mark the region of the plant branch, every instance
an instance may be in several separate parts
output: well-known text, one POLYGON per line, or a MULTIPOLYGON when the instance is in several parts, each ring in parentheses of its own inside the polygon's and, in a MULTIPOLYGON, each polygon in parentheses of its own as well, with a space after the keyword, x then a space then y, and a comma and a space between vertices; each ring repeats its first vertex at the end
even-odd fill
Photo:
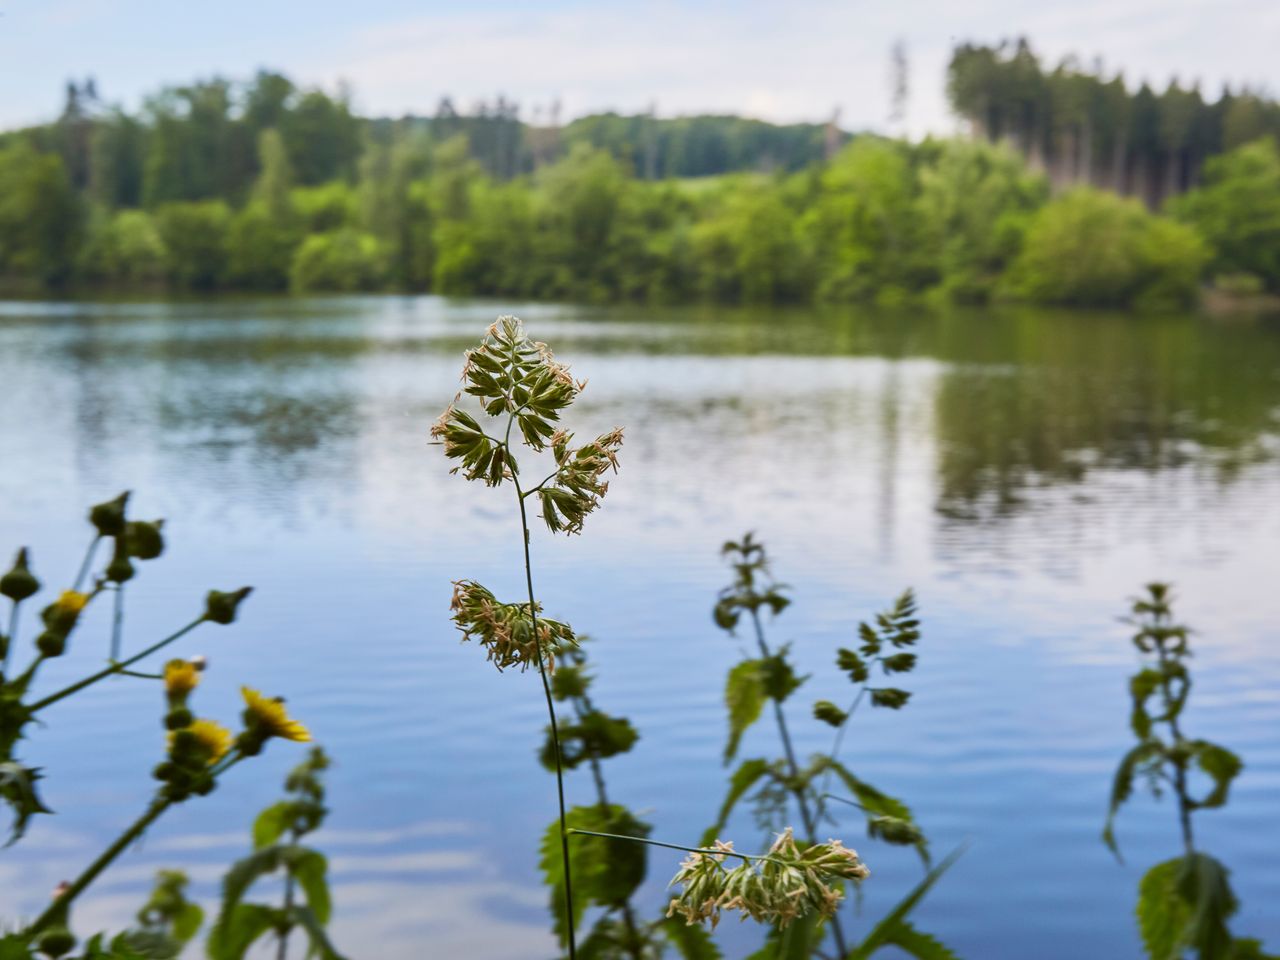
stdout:
POLYGON ((32 714, 111 675, 121 673, 133 664, 156 652, 180 638, 205 621, 207 617, 203 614, 174 633, 127 659, 112 665, 36 702, 28 710, 32 714))

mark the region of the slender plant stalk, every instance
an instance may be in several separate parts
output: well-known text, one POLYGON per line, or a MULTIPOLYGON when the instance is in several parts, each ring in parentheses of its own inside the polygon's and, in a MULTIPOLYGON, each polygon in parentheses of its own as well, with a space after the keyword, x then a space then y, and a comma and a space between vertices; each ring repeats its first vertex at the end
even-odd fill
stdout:
POLYGON ((734 857, 749 862, 770 862, 785 866, 791 866, 782 861, 768 856, 743 854, 736 851, 712 848, 688 846, 639 837, 572 828, 568 828, 567 833, 571 835, 579 835, 636 842, 664 848, 709 855, 734 857))
MULTIPOLYGON (((642 947, 633 909, 628 897, 621 906, 624 924, 628 932, 628 944, 633 960, 643 960, 642 947)), ((597 792, 598 801, 602 809, 606 810, 610 806, 599 756, 593 750, 589 756, 589 762, 597 792)), ((581 695, 581 699, 587 711, 593 711, 594 707, 588 694, 584 691, 581 695)), ((575 710, 580 721, 585 719, 584 710, 575 702, 575 710)))
POLYGON ((576 947, 571 874, 563 774, 558 726, 547 670, 538 636, 538 631, 530 552, 530 535, 524 498, 519 482, 513 475, 521 521, 524 562, 530 615, 539 671, 549 716, 555 755, 561 845, 565 882, 565 911, 570 960, 576 960, 576 947))
MULTIPOLYGON (((292 926, 291 916, 294 904, 295 888, 294 876, 291 870, 286 870, 284 900, 283 907, 285 924, 279 933, 277 951, 277 960, 286 960, 288 948, 288 941, 292 926)), ((291 843, 296 846, 299 839, 299 833, 294 829, 291 833, 291 843)))
POLYGON ((124 584, 117 584, 115 588, 110 654, 110 661, 119 661, 123 632, 124 604, 124 584))
POLYGON ((98 545, 102 539, 102 535, 98 534, 93 538, 88 547, 74 582, 72 590, 79 591, 90 569, 98 545))
MULTIPOLYGON (((1188 856, 1194 853, 1194 841, 1191 815, 1192 811, 1187 782, 1186 767, 1184 762, 1175 762, 1174 784, 1178 799, 1179 820, 1184 847, 1188 856)), ((1166 667, 1167 658, 1163 641, 1159 640, 1155 643, 1161 668, 1161 691, 1170 730, 1173 737, 1175 746, 1183 742, 1178 719, 1172 708, 1173 698, 1170 688, 1170 679, 1166 667)))
MULTIPOLYGON (((867 688, 865 682, 852 701, 844 719, 836 731, 829 757, 834 761, 838 759, 846 730, 853 715, 866 694, 867 688)), ((831 774, 831 769, 829 765, 824 772, 820 787, 816 815, 817 820, 821 821, 825 812, 827 799, 843 799, 828 792, 831 774)))
POLYGON ((29 708, 30 713, 34 713, 111 675, 124 672, 128 667, 174 642, 204 622, 206 618, 203 614, 174 633, 127 659, 112 665, 38 701, 29 708))
POLYGON ((19 608, 22 601, 14 601, 11 606, 7 643, 2 664, 0 664, 0 674, 7 677, 11 652, 16 644, 19 619, 19 608))
POLYGON ((171 800, 157 797, 137 821, 127 829, 96 859, 83 872, 64 892, 55 898, 46 909, 24 932, 27 937, 32 938, 65 916, 66 907, 79 895, 172 804, 171 800))
MULTIPOLYGON (((810 811, 803 787, 799 786, 799 768, 781 702, 775 698, 771 698, 791 778, 796 785, 790 789, 797 801, 808 840, 813 844, 817 843, 816 821, 810 811)), ((758 610, 752 608, 750 611, 758 644, 762 655, 767 658, 772 655, 766 640, 758 610)), ((844 957, 848 953, 846 943, 838 914, 833 914, 831 918, 832 931, 839 957, 844 957)))

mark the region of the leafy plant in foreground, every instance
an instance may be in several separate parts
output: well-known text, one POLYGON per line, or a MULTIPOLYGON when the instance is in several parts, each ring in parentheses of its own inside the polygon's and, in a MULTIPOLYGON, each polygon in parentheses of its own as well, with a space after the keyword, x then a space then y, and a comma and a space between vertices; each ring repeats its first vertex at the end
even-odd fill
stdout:
MULTIPOLYGON (((0 639, 0 797, 14 812, 10 844, 20 840, 32 815, 51 813, 35 791, 40 771, 18 758, 17 749, 29 726, 57 703, 110 677, 127 677, 162 683, 166 709, 163 719, 168 741, 152 776, 160 783, 144 812, 74 879, 59 886, 48 906, 32 920, 11 925, 13 931, 0 938, 0 958, 18 960, 38 952, 49 957, 63 957, 75 947, 76 938, 70 929, 71 909, 77 898, 169 808, 210 792, 232 767, 261 752, 269 738, 310 739, 304 727, 287 717, 282 701, 268 699, 246 688, 242 730, 236 735, 213 720, 196 717, 189 702, 202 677, 204 658, 170 659, 159 673, 140 672, 131 668, 205 623, 231 624, 250 587, 231 592, 208 591, 202 613, 171 634, 122 660, 125 587, 136 574, 135 561, 152 561, 163 553, 162 521, 134 521, 127 518, 128 492, 90 509, 89 520, 96 531, 70 587, 42 609, 34 656, 24 669, 16 666, 23 604, 41 591, 27 548, 20 549, 11 569, 0 578, 0 593, 11 601, 8 634, 0 639), (69 653, 70 641, 84 621, 87 608, 102 595, 111 595, 114 604, 106 666, 59 690, 41 695, 33 691, 43 663, 69 653), (110 559, 98 572, 94 568, 95 556, 103 542, 110 546, 110 559)), ((137 945, 129 936, 112 941, 112 953, 127 958, 137 945)), ((88 941, 86 956, 104 956, 101 936, 88 941)))
MULTIPOLYGON (((578 956, 575 928, 580 909, 572 890, 575 875, 586 881, 586 899, 607 905, 619 901, 642 880, 644 859, 620 855, 615 843, 644 843, 710 856, 716 865, 691 872, 683 867, 672 883, 682 888, 669 907, 669 916, 680 912, 690 924, 717 920, 720 910, 740 910, 751 917, 776 914, 780 921, 803 918, 812 922, 833 912, 843 894, 830 881, 861 878, 866 873, 853 851, 831 848, 825 854, 780 848, 763 857, 738 853, 729 844, 695 847, 667 843, 640 836, 644 826, 626 814, 623 823, 635 833, 573 827, 564 800, 564 767, 585 754, 566 754, 570 728, 560 729, 552 684, 557 658, 564 659, 578 644, 568 624, 547 620, 533 590, 527 499, 536 497, 549 532, 578 533, 609 488, 604 474, 615 469, 623 431, 618 428, 576 448, 571 435, 559 427, 560 415, 584 388, 553 356, 547 345, 530 340, 516 317, 500 317, 477 347, 467 352, 463 374, 464 392, 479 401, 484 423, 457 406, 461 393, 432 427, 432 435, 465 478, 494 487, 512 483, 520 520, 527 599, 506 603, 474 580, 457 580, 452 604, 455 623, 465 639, 478 641, 498 669, 537 667, 549 712, 550 742, 545 754, 556 772, 559 807, 558 833, 562 886, 544 857, 544 866, 563 893, 562 939, 572 960, 578 956), (511 436, 518 427, 520 443, 533 453, 550 452, 555 467, 536 485, 525 486, 511 436), (718 866, 727 857, 751 866, 750 871, 726 871, 718 866), (794 913, 778 911, 779 897, 802 901, 794 913), (625 867, 616 889, 612 887, 615 866, 625 867)), ((574 740, 597 738, 585 756, 605 742, 577 724, 574 740)), ((614 749, 623 740, 615 723, 606 739, 614 749)), ((624 812, 611 807, 602 816, 624 818, 624 812)))
POLYGON ((327 878, 327 860, 321 852, 300 844, 301 839, 319 828, 328 812, 324 804, 325 793, 321 775, 330 763, 322 749, 314 746, 305 760, 291 772, 284 783, 288 797, 262 810, 253 826, 254 852, 234 865, 224 878, 221 910, 209 937, 208 954, 214 960, 241 960, 265 935, 275 936, 277 960, 286 958, 291 933, 299 928, 308 939, 306 955, 328 960, 341 960, 325 931, 332 910, 327 878), (283 901, 280 906, 249 902, 244 899, 254 882, 283 870, 283 901))
POLYGON ((1191 689, 1189 628, 1174 621, 1170 585, 1154 582, 1132 604, 1130 622, 1137 628, 1132 641, 1145 662, 1129 683, 1132 700, 1130 726, 1138 742, 1122 760, 1115 774, 1103 841, 1120 858, 1113 825, 1117 812, 1133 793, 1135 780, 1142 778, 1157 798, 1168 788, 1174 796, 1184 854, 1153 866, 1140 881, 1137 914, 1144 946, 1151 960, 1178 960, 1191 952, 1201 960, 1264 960, 1259 941, 1232 937, 1227 924, 1239 905, 1229 883, 1229 871, 1221 862, 1195 847, 1192 815, 1198 811, 1226 806, 1232 783, 1244 764, 1231 750, 1207 740, 1187 738, 1182 730, 1182 716, 1191 689), (1193 774, 1209 781, 1201 792, 1192 787, 1193 774))
MULTIPOLYGON (((810 844, 816 844, 819 823, 833 820, 829 799, 862 810, 870 837, 892 844, 916 847, 927 869, 930 864, 926 838, 906 804, 862 780, 838 758, 851 716, 865 699, 873 708, 902 709, 911 693, 885 683, 880 679, 910 672, 917 662, 912 649, 920 636, 914 597, 909 589, 871 624, 858 625, 859 649, 838 651, 837 664, 858 688, 847 709, 825 700, 816 702, 813 716, 836 729, 830 752, 814 755, 803 767, 795 751, 784 704, 808 678, 797 675, 789 656, 791 645, 771 646, 765 633, 763 613, 777 617, 791 604, 786 585, 772 578, 765 548, 749 531, 740 541, 727 541, 721 550, 733 570, 734 581, 720 592, 712 614, 717 625, 732 636, 746 618, 759 655, 745 657, 729 671, 724 692, 730 727, 723 760, 728 763, 735 759, 743 733, 763 716, 766 704, 771 705, 783 751, 780 759, 753 758, 742 761, 730 777, 729 789, 715 822, 702 836, 705 845, 723 828, 738 803, 752 791, 757 819, 766 829, 776 829, 795 806, 810 844), (827 793, 833 775, 852 797, 827 793)), ((867 956, 880 945, 892 944, 925 958, 950 955, 940 944, 909 926, 903 914, 890 914, 852 953, 837 913, 831 913, 831 936, 838 957, 867 956)), ((776 930, 759 959, 818 953, 827 933, 818 923, 804 932, 809 944, 801 949, 793 936, 786 944, 776 930)), ((948 857, 908 899, 912 907, 953 860, 948 857)))

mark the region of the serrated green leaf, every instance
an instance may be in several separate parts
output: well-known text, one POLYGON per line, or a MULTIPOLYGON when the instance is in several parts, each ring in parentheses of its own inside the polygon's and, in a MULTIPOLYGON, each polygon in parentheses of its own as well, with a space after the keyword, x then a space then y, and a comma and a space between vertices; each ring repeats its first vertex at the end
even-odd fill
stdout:
POLYGON ((294 801, 285 800, 264 808, 255 819, 252 830, 254 849, 261 849, 276 843, 284 834, 293 822, 294 801))
POLYGON ((295 905, 289 910, 288 919, 306 933, 310 942, 309 955, 317 956, 322 960, 344 960, 329 939, 324 924, 305 906, 295 905))
POLYGON ((1243 761, 1236 755, 1225 748, 1204 740, 1197 740, 1190 743, 1193 757, 1198 765, 1214 782, 1213 790, 1203 799, 1193 804, 1200 808, 1213 808, 1220 807, 1226 803, 1231 783, 1243 768, 1243 761))
POLYGON ((208 954, 211 960, 241 960, 253 944, 266 933, 275 929, 281 918, 280 911, 275 908, 259 904, 239 903, 220 916, 211 933, 207 943, 208 954))
POLYGON ((1134 747, 1122 758, 1114 777, 1108 812, 1102 836, 1104 842, 1118 859, 1122 859, 1114 833, 1114 820, 1119 809, 1132 794, 1134 776, 1141 765, 1164 755, 1164 746, 1158 740, 1147 740, 1134 747))
POLYGON ((671 917, 660 921, 659 925, 666 938, 666 942, 673 946, 682 960, 723 960, 723 954, 714 942, 709 932, 700 924, 689 924, 679 917, 671 917))
POLYGON ((922 881, 883 918, 877 923, 859 945, 849 953, 848 960, 866 960, 880 947, 894 942, 892 938, 900 935, 900 929, 911 912, 935 884, 954 864, 964 852, 966 846, 962 845, 950 853, 935 867, 930 870, 922 881))
POLYGON ((760 718, 767 697, 761 667, 761 660, 743 660, 730 670, 726 680, 725 699, 729 717, 729 735, 722 760, 727 764, 735 757, 743 733, 760 718))
MULTIPOLYGON (((910 808, 902 801, 883 792, 855 775, 841 763, 825 757, 815 768, 815 775, 828 768, 833 771, 845 786, 856 798, 867 817, 869 834, 875 836, 872 823, 877 818, 888 818, 915 826, 916 822, 910 808)), ((926 838, 921 830, 918 841, 914 843, 920 856, 926 867, 930 865, 930 855, 926 838)))
POLYGON ((1182 956, 1182 936, 1190 917, 1190 907, 1179 894, 1177 882, 1184 858, 1179 857, 1155 865, 1143 876, 1139 884, 1139 894, 1136 910, 1141 938, 1150 960, 1179 960, 1182 956))
MULTIPOLYGON (((646 849, 644 843, 572 834, 568 839, 574 901, 572 905, 575 927, 588 905, 617 906, 623 903, 643 881, 647 866, 646 849)), ((636 818, 625 807, 593 805, 573 808, 566 813, 567 828, 647 838, 650 827, 636 818)), ((549 825, 542 838, 540 864, 546 883, 551 889, 551 906, 555 931, 562 944, 566 942, 564 869, 559 820, 549 825)))
POLYGON ((756 758, 743 761, 730 778, 729 790, 721 806, 716 822, 704 832, 698 845, 708 847, 717 839, 719 833, 724 827, 734 807, 744 794, 762 777, 769 773, 771 766, 765 759, 756 758))
POLYGON ((934 937, 917 929, 909 921, 901 920, 886 933, 885 944, 896 946, 909 956, 919 960, 959 960, 958 955, 934 937))
POLYGON ((1221 863, 1206 854, 1196 852, 1182 859, 1177 880, 1178 892, 1190 907, 1191 913, 1182 937, 1183 943, 1198 952, 1200 960, 1224 960, 1229 956, 1232 946, 1232 939, 1226 925, 1229 918, 1236 912, 1238 905, 1229 885, 1229 872, 1221 863))

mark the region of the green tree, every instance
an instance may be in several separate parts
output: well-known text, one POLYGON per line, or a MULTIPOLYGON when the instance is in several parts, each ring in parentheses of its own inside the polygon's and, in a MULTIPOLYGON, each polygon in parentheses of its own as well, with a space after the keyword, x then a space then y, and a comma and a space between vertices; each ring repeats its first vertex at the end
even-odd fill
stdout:
POLYGON ((1076 188, 1051 201, 1036 214, 1027 230, 1024 246, 1006 278, 1005 293, 1035 302, 1090 306, 1143 304, 1183 305, 1196 297, 1198 279, 1209 255, 1204 243, 1192 229, 1149 214, 1139 202, 1086 188, 1076 188))
POLYGON ((21 140, 0 149, 0 275, 48 286, 58 286, 69 280, 82 234, 83 211, 61 158, 54 154, 39 153, 27 142, 21 140))
POLYGON ((172 203, 161 206, 155 213, 156 224, 168 254, 168 274, 172 284, 181 289, 211 290, 220 287, 226 280, 229 255, 229 235, 233 217, 226 203, 218 199, 200 202, 172 203))
POLYGON ((1280 150, 1275 139, 1267 137, 1245 145, 1206 163, 1203 185, 1170 203, 1169 210, 1174 217, 1194 227, 1214 249, 1212 268, 1217 273, 1249 273, 1259 278, 1272 290, 1280 290, 1280 150))

